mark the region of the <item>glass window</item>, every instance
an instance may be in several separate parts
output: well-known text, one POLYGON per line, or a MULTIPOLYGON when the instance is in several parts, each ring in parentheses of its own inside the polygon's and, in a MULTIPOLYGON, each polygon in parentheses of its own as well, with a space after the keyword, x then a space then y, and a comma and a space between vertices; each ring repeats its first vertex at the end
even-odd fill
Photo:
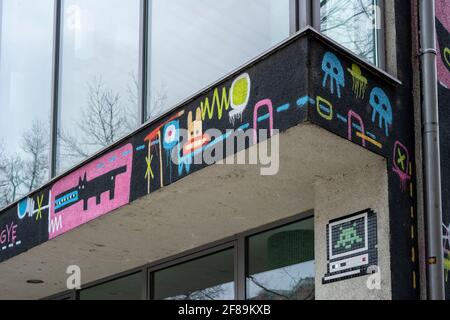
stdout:
POLYGON ((321 11, 321 31, 366 60, 376 65, 379 65, 379 58, 377 50, 378 44, 378 29, 381 24, 381 10, 378 6, 379 0, 327 0, 325 1, 320 1, 321 11))
POLYGON ((143 277, 141 272, 135 274, 118 279, 96 286, 86 289, 79 291, 79 299, 82 300, 141 300, 144 286, 144 282, 143 277))
POLYGON ((149 66, 148 117, 152 119, 159 115, 177 103, 195 93, 259 54, 289 36, 289 0, 226 0, 216 1, 206 0, 182 1, 152 0, 150 9, 149 52, 149 66))
POLYGON ((154 299, 159 300, 230 300, 234 299, 234 250, 230 249, 182 264, 160 271, 155 272, 153 277, 154 299))
POLYGON ((53 24, 54 0, 0 0, 0 7, 0 122, 0 208, 16 200, 40 186, 48 179, 49 159, 49 147, 52 71, 53 24))
POLYGON ((247 260, 248 265, 247 278, 247 299, 254 300, 310 300, 315 298, 315 274, 314 251, 314 223, 313 218, 297 223, 263 233, 249 238, 247 260))
POLYGON ((107 146, 137 127, 139 123, 138 100, 139 93, 138 84, 140 17, 140 0, 64 0, 62 11, 61 60, 58 138, 57 172, 60 173, 102 148, 107 146))

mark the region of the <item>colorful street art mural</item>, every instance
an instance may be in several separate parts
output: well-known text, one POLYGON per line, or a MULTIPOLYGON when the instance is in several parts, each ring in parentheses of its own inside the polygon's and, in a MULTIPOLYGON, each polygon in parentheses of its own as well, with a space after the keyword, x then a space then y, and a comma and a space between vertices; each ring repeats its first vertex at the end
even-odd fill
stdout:
MULTIPOLYGON (((310 30, 281 47, 196 97, 156 122, 142 128, 126 141, 114 146, 88 164, 72 172, 0 215, 0 229, 2 244, 6 249, 0 252, 0 262, 42 243, 70 231, 92 220, 177 181, 212 164, 195 162, 196 158, 217 149, 221 143, 235 138, 239 132, 249 131, 251 136, 242 147, 235 146, 234 153, 258 143, 305 121, 309 121, 388 159, 389 184, 392 233, 405 234, 400 228, 415 229, 413 174, 413 146, 412 111, 405 106, 397 93, 399 84, 366 65, 340 54, 330 45, 310 30), (217 135, 208 135, 208 128, 217 130, 217 135)), ((407 257, 405 265, 399 265, 408 275, 401 278, 411 289, 403 295, 416 296, 418 283, 415 238, 393 244, 392 250, 407 257)))
POLYGON ((130 197, 131 175, 133 159, 133 146, 128 144, 104 156, 74 172, 55 183, 51 189, 51 207, 49 213, 49 239, 52 239, 81 225, 129 203, 130 197))
POLYGON ((450 159, 450 61, 450 5, 448 0, 436 0, 436 14, 437 48, 438 54, 437 59, 438 81, 439 103, 440 133, 441 155, 441 160, 443 212, 443 233, 444 263, 447 299, 450 299, 450 280, 449 276, 450 272, 450 197, 448 197, 450 190, 450 165, 448 160, 450 159))
POLYGON ((327 245, 327 273, 323 278, 321 283, 325 284, 350 279, 367 275, 371 267, 378 266, 378 249, 377 220, 376 213, 370 209, 352 214, 348 216, 330 221, 327 227, 326 241, 327 245))
MULTIPOLYGON (((397 91, 400 85, 392 83, 389 85, 378 77, 374 77, 372 73, 362 65, 348 60, 328 51, 318 42, 312 40, 311 51, 312 65, 319 66, 322 72, 312 72, 312 82, 322 84, 312 86, 306 103, 310 105, 311 109, 308 115, 308 120, 374 152, 385 156, 389 161, 390 205, 390 210, 397 208, 395 219, 402 219, 401 227, 397 222, 391 221, 391 234, 406 234, 411 235, 406 242, 402 241, 402 248, 398 250, 403 252, 403 258, 395 261, 401 263, 403 270, 409 270, 407 275, 402 274, 406 286, 410 286, 412 295, 417 295, 418 289, 418 273, 415 201, 415 192, 413 176, 414 163, 412 157, 414 145, 413 139, 408 132, 413 132, 411 110, 407 110, 401 103, 397 91)), ((330 282, 326 276, 324 282, 330 282)), ((337 280, 331 276, 332 282, 337 280)))

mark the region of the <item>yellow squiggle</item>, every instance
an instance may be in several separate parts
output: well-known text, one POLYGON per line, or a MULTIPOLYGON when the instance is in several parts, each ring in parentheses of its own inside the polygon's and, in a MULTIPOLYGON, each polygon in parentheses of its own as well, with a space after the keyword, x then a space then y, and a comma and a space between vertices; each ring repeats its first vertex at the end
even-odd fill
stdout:
POLYGON ((214 118, 215 109, 217 109, 217 116, 218 120, 222 119, 224 109, 226 112, 230 106, 230 100, 227 91, 227 89, 223 86, 221 97, 218 88, 215 89, 213 97, 212 104, 210 104, 208 96, 203 103, 202 101, 200 106, 202 111, 202 120, 206 120, 207 115, 210 121, 214 118))
POLYGON ((445 62, 448 64, 446 65, 450 67, 450 48, 447 48, 447 46, 444 50, 444 54, 443 54, 445 62))

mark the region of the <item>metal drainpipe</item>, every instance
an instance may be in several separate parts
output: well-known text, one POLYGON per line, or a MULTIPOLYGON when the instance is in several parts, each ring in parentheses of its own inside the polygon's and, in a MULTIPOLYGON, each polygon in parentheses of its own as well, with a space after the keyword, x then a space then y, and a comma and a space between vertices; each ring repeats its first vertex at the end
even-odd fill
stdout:
POLYGON ((436 60, 437 56, 436 47, 435 4, 434 0, 420 0, 419 12, 420 18, 421 66, 422 88, 422 128, 423 150, 424 172, 424 186, 426 225, 427 257, 427 291, 429 300, 441 300, 445 299, 443 259, 442 222, 441 180, 440 159, 439 130, 437 74, 436 60))

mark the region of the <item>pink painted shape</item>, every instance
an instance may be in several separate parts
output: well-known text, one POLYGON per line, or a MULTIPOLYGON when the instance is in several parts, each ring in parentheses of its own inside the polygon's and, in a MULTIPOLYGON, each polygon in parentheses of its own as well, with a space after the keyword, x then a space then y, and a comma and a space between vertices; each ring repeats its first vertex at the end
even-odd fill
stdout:
POLYGON ((439 19, 446 29, 450 31, 450 4, 449 0, 435 0, 436 12, 436 17, 439 19))
POLYGON ((133 146, 130 144, 129 144, 96 160, 55 183, 52 188, 51 208, 49 218, 49 225, 51 221, 55 222, 61 215, 62 223, 62 228, 53 232, 49 229, 49 239, 52 239, 88 222, 129 203, 130 197, 130 189, 133 154, 133 146), (115 198, 109 201, 109 192, 102 193, 101 198, 101 203, 97 207, 95 197, 89 199, 87 212, 83 210, 83 200, 66 209, 55 214, 54 209, 55 197, 73 188, 78 186, 80 177, 87 173, 87 180, 90 181, 108 172, 124 166, 128 167, 125 173, 117 175, 116 179, 115 198), (114 158, 115 156, 115 161, 109 161, 114 158), (103 167, 98 166, 103 164, 103 167))
MULTIPOLYGON (((353 118, 355 118, 359 122, 362 132, 363 135, 365 135, 365 128, 364 123, 360 115, 355 112, 352 110, 351 109, 348 113, 348 140, 353 141, 352 137, 353 127, 353 118)), ((363 143, 362 142, 363 147, 366 147, 366 141, 364 138, 362 139, 363 143)))
POLYGON ((407 187, 407 183, 411 178, 411 176, 407 173, 410 159, 409 156, 409 152, 407 148, 403 144, 398 141, 396 141, 394 145, 393 154, 393 172, 394 172, 399 176, 400 180, 400 187, 402 191, 405 191, 407 187), (406 154, 406 172, 405 172, 398 167, 397 160, 397 150, 400 149, 406 154))
MULTIPOLYGON (((436 0, 436 16, 450 34, 450 5, 449 0, 436 0)), ((444 60, 443 54, 440 49, 439 42, 437 48, 438 59, 437 60, 438 80, 450 89, 450 73, 448 69, 444 64, 445 58, 444 60)))
POLYGON ((273 134, 274 123, 273 116, 273 105, 271 100, 269 99, 264 99, 266 100, 262 100, 255 105, 254 112, 254 120, 253 125, 254 135, 254 139, 253 143, 256 144, 258 140, 258 112, 261 107, 266 106, 268 107, 269 111, 270 131, 270 135, 272 138, 273 134))

